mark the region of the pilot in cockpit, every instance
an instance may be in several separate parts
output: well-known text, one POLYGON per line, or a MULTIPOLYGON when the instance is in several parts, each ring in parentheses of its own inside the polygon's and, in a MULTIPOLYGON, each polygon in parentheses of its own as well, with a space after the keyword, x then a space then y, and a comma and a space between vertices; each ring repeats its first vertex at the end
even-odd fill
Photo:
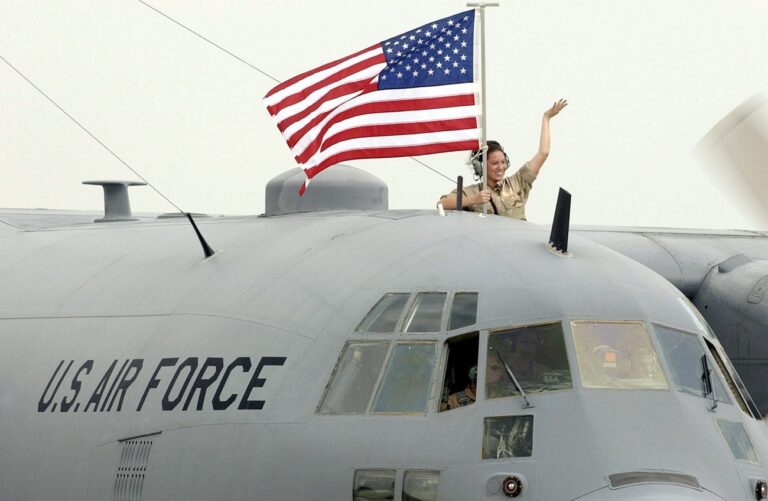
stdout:
POLYGON ((489 347, 486 371, 486 397, 491 399, 510 396, 516 393, 516 389, 507 371, 507 366, 524 390, 534 387, 539 387, 544 384, 545 374, 551 373, 551 368, 538 361, 537 355, 544 339, 534 330, 525 329, 515 332, 501 333, 492 338, 494 342, 489 347))
POLYGON ((465 389, 454 393, 449 396, 445 409, 446 410, 450 410, 470 405, 475 403, 476 399, 477 375, 477 366, 472 366, 469 371, 469 383, 465 389))
POLYGON ((512 349, 511 359, 507 361, 516 378, 521 382, 541 382, 544 374, 551 371, 551 369, 537 360, 537 352, 543 343, 543 339, 535 331, 526 329, 514 336, 510 340, 510 345, 512 349))

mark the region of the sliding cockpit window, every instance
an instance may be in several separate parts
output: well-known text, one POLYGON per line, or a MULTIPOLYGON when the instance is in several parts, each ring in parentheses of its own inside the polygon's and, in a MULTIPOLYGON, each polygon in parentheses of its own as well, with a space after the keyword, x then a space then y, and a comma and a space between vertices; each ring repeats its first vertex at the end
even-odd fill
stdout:
POLYGON ((447 360, 439 408, 440 412, 469 406, 475 403, 477 390, 479 341, 479 336, 476 332, 455 337, 446 341, 445 346, 447 353, 447 360))

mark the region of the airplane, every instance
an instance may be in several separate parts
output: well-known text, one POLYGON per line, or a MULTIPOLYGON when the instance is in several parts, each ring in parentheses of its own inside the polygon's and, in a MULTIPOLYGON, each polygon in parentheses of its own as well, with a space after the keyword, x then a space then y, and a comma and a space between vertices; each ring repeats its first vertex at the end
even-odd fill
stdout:
POLYGON ((453 500, 518 498, 523 500, 768 499, 765 358, 762 336, 766 233, 581 227, 569 232, 565 194, 552 228, 498 217, 430 210, 388 210, 388 187, 366 172, 339 165, 317 177, 305 198, 295 196, 304 174, 296 168, 276 177, 268 186, 264 215, 235 217, 132 214, 126 191, 133 181, 87 181, 105 187, 104 217, 60 211, 0 211, 0 343, 0 499, 194 499, 453 500), (197 230, 204 256, 198 254, 188 222, 197 230))
MULTIPOLYGON (((719 340, 686 295, 696 266, 665 274, 647 268, 660 248, 634 246, 642 238, 690 250, 705 237, 568 229, 568 196, 563 194, 553 226, 457 211, 388 210, 388 186, 369 173, 339 164, 316 178, 304 198, 296 195, 305 174, 296 167, 267 184, 265 213, 259 216, 196 216, 196 226, 213 252, 199 253, 188 221, 179 214, 133 216, 126 193, 130 182, 88 182, 105 186, 105 213, 98 223, 86 214, 38 210, 4 210, 0 235, 0 499, 64 499, 455 500, 517 498, 523 500, 708 500, 768 498, 768 429, 719 340), (633 249, 635 260, 614 250, 609 247, 633 249)), ((692 299, 706 305, 729 273, 740 283, 757 262, 740 256, 718 264, 692 299)), ((728 233, 723 249, 739 239, 728 233)))

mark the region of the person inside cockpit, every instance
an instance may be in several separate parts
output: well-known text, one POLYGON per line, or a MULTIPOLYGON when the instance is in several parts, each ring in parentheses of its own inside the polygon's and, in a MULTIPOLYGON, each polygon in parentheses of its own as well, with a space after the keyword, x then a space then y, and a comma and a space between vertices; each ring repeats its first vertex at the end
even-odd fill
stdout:
POLYGON ((511 358, 508 362, 512 371, 519 382, 532 382, 537 383, 542 381, 544 373, 550 372, 551 369, 537 360, 537 353, 544 341, 538 333, 533 330, 524 329, 524 330, 511 338, 510 343, 512 350, 511 358))
POLYGON ((514 391, 514 388, 511 384, 508 377, 505 373, 505 368, 497 357, 494 359, 490 357, 487 362, 486 377, 486 387, 485 398, 490 399, 499 398, 511 395, 514 391))
POLYGON ((507 372, 507 366, 525 392, 529 388, 537 388, 544 384, 544 374, 551 372, 550 368, 537 360, 537 353, 544 340, 535 329, 523 328, 515 332, 499 333, 492 339, 496 342, 489 346, 486 373, 486 398, 490 399, 511 396, 517 392, 511 377, 507 372))
MULTIPOLYGON (((483 182, 463 188, 462 208, 482 212, 485 203, 489 213, 525 220, 525 205, 533 183, 549 154, 550 148, 550 119, 555 116, 568 104, 566 100, 560 99, 544 113, 542 118, 539 148, 535 155, 511 176, 505 177, 506 170, 509 166, 509 159, 502 146, 496 141, 487 141, 487 180, 488 190, 483 190, 483 182)), ((473 167, 476 180, 482 176, 482 149, 471 152, 469 162, 473 167)), ((457 199, 455 190, 449 194, 443 195, 438 202, 446 209, 456 209, 457 199)))
POLYGON ((470 405, 475 403, 476 399, 477 375, 477 366, 472 366, 469 371, 469 383, 465 389, 450 395, 447 402, 446 410, 450 410, 470 405))

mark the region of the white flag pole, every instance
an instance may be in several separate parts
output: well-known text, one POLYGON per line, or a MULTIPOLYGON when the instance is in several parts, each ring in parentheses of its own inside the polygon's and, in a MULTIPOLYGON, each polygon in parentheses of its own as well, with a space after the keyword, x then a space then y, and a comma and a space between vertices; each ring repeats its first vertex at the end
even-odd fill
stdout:
MULTIPOLYGON (((475 8, 476 12, 479 16, 480 24, 481 66, 481 91, 480 95, 481 103, 481 139, 480 144, 483 169, 482 177, 483 183, 483 190, 487 191, 488 187, 487 180, 487 153, 486 120, 486 102, 485 53, 485 15, 484 17, 485 8, 491 6, 495 7, 499 6, 499 2, 471 2, 466 5, 475 8)), ((483 206, 482 217, 487 213, 488 205, 487 201, 483 206)))

